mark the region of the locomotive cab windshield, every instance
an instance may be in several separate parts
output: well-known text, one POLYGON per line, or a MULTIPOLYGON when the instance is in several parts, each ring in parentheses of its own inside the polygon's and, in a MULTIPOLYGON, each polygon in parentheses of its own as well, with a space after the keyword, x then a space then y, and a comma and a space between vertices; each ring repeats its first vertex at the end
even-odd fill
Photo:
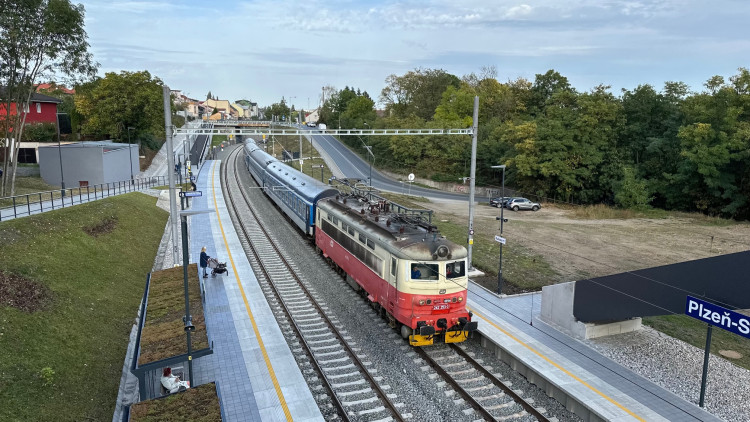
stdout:
POLYGON ((411 280, 428 281, 437 281, 439 277, 438 276, 439 267, 438 264, 418 263, 411 263, 411 280))
POLYGON ((451 262, 446 264, 446 277, 450 279, 465 276, 465 266, 463 265, 463 261, 457 261, 451 262))

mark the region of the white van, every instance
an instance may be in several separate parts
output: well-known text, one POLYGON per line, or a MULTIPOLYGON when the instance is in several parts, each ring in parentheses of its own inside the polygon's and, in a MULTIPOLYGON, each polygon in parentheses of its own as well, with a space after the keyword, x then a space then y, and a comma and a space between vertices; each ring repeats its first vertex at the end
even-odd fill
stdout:
POLYGON ((322 130, 326 130, 327 129, 326 124, 322 123, 319 123, 318 125, 318 129, 322 130))

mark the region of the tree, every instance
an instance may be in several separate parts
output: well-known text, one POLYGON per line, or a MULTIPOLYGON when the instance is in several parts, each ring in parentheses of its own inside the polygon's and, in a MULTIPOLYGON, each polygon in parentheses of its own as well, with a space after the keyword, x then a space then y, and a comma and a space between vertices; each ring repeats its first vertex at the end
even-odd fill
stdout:
POLYGON ((540 115, 544 110, 547 104, 552 98, 554 94, 563 91, 574 92, 574 90, 570 85, 566 77, 551 69, 544 74, 537 74, 531 90, 530 100, 528 105, 531 113, 535 115, 540 115))
POLYGON ((2 146, 5 150, 2 181, 0 192, 4 196, 9 185, 11 195, 15 193, 15 177, 19 150, 10 147, 22 139, 26 113, 16 113, 16 107, 21 110, 26 108, 39 80, 56 75, 66 76, 72 80, 94 76, 97 67, 88 51, 87 35, 84 29, 84 9, 82 5, 74 5, 68 0, 4 0, 0 18, 0 86, 5 87, 0 94, 0 114, 5 116, 0 123, 0 133, 9 134, 10 142, 5 142, 2 146))
POLYGON ((359 96, 349 101, 346 109, 341 116, 342 126, 349 128, 355 127, 360 128, 364 127, 364 123, 367 122, 370 126, 376 119, 376 114, 374 108, 374 102, 368 98, 363 96, 359 96))
MULTIPOLYGON (((347 86, 343 90, 330 92, 328 89, 333 87, 324 87, 324 93, 329 97, 322 106, 319 113, 319 121, 335 127, 341 127, 345 128, 358 127, 353 120, 345 120, 343 113, 345 112, 352 101, 358 98, 364 98, 372 103, 372 101, 366 93, 358 95, 356 90, 347 86)), ((374 115, 371 120, 375 120, 374 115)))
POLYGON ((413 115, 424 120, 431 120, 442 99, 443 94, 449 86, 460 87, 460 81, 456 76, 448 73, 441 69, 424 69, 418 68, 401 76, 391 75, 386 78, 386 85, 381 92, 380 100, 386 105, 386 109, 391 116, 402 118, 413 115))
POLYGON ((271 116, 275 116, 281 121, 283 115, 285 119, 289 117, 290 113, 290 108, 286 105, 286 101, 283 97, 280 102, 273 104, 267 108, 267 113, 270 119, 271 116))
POLYGON ((208 91, 206 98, 206 100, 210 100, 214 98, 213 97, 211 91, 208 91))
POLYGON ((607 86, 599 86, 589 93, 578 94, 568 89, 555 90, 545 101, 544 115, 536 117, 534 126, 521 125, 522 131, 517 131, 516 155, 513 161, 517 171, 517 181, 524 189, 543 195, 589 203, 607 199, 615 183, 621 176, 621 167, 615 145, 615 136, 621 123, 621 105, 607 90, 607 86))
POLYGON ((148 71, 132 72, 123 71, 119 73, 106 73, 105 77, 79 87, 75 100, 76 107, 84 118, 82 132, 86 134, 121 141, 128 141, 128 127, 134 128, 131 136, 139 137, 148 134, 153 138, 164 139, 163 83, 159 78, 151 76, 148 71))
POLYGON ((623 180, 619 183, 615 193, 615 203, 621 207, 625 208, 642 209, 648 208, 653 197, 649 195, 649 192, 645 181, 636 177, 634 170, 630 167, 623 168, 623 180))

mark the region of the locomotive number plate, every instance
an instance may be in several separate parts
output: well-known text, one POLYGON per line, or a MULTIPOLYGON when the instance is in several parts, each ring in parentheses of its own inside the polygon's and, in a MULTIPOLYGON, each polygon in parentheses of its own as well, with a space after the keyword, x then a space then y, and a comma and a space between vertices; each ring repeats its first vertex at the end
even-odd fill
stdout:
POLYGON ((450 304, 438 304, 433 307, 433 310, 445 310, 449 309, 450 304))

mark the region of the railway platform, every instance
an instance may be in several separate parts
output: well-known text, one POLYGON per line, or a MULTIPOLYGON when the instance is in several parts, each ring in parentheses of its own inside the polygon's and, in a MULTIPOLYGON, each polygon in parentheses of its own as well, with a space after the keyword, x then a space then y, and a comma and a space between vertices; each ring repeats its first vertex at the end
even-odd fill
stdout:
POLYGON ((501 297, 474 283, 470 283, 467 307, 473 312, 484 342, 494 343, 497 355, 553 397, 587 421, 722 421, 717 417, 601 355, 586 345, 561 333, 538 319, 541 308, 541 294, 533 294, 501 297))
POLYGON ((192 199, 191 210, 210 210, 214 212, 190 216, 190 262, 198 262, 201 248, 206 245, 208 255, 227 262, 228 273, 201 278, 205 301, 204 309, 209 338, 213 342, 214 354, 196 359, 193 371, 197 380, 216 380, 218 387, 224 421, 323 421, 323 418, 274 317, 245 254, 228 213, 220 183, 220 161, 207 161, 201 169, 196 185, 203 195, 192 199))

